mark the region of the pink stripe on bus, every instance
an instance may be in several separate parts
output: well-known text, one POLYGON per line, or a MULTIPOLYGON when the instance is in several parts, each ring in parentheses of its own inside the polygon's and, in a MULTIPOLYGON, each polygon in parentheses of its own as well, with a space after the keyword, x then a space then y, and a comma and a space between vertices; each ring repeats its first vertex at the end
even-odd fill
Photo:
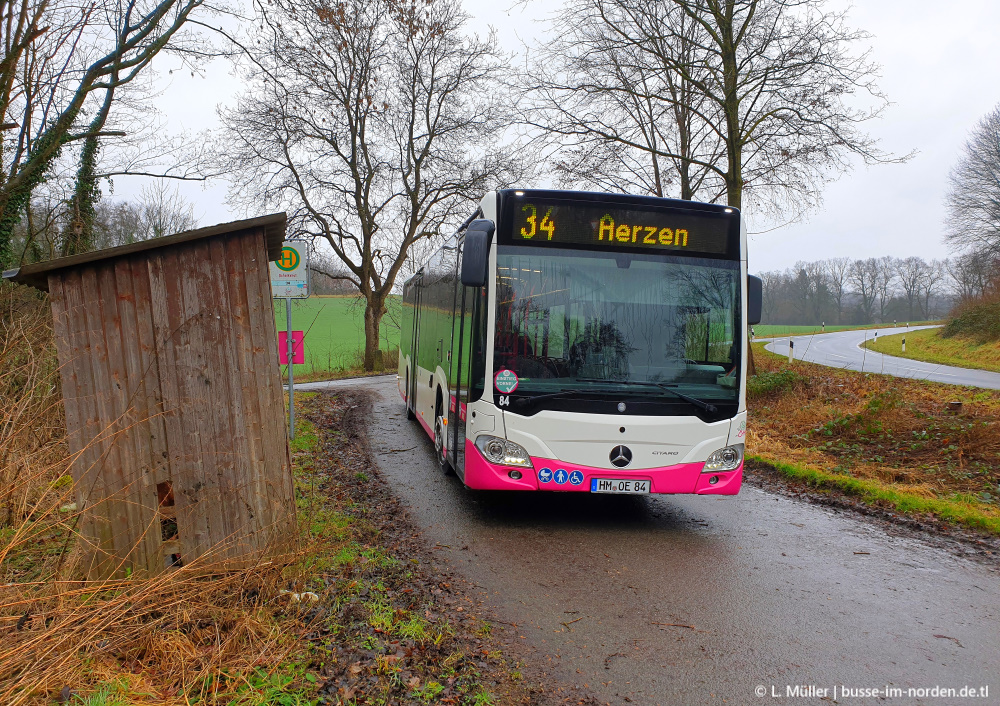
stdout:
POLYGON ((533 468, 516 468, 523 476, 516 481, 508 476, 515 468, 493 464, 486 460, 473 442, 466 440, 466 456, 465 483, 469 488, 501 490, 546 490, 570 492, 591 492, 591 478, 650 480, 650 491, 655 494, 717 494, 734 495, 739 492, 742 481, 743 466, 731 471, 714 473, 702 473, 704 463, 690 463, 650 469, 634 470, 606 469, 569 464, 553 459, 532 457, 533 468), (554 477, 557 470, 565 470, 567 475, 578 470, 583 476, 582 482, 575 486, 568 480, 562 484, 556 483, 554 479, 547 482, 538 482, 537 473, 544 468, 549 469, 554 477), (713 477, 717 478, 715 485, 710 482, 713 477))
POLYGON ((419 412, 416 416, 419 421, 432 440, 434 439, 434 431, 424 419, 419 412))

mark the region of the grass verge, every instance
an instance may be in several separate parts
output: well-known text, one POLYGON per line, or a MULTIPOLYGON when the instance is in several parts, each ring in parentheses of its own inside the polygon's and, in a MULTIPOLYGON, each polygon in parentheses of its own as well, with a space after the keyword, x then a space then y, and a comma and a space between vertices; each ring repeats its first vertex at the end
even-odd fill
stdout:
POLYGON ((464 581, 437 562, 407 518, 407 513, 383 479, 367 444, 367 429, 371 416, 371 397, 360 391, 314 395, 303 403, 303 417, 320 444, 302 468, 299 483, 309 489, 310 505, 300 508, 314 535, 338 538, 311 566, 307 585, 322 597, 316 606, 319 613, 308 635, 311 658, 309 666, 319 679, 319 696, 333 704, 462 704, 480 706, 537 702, 538 689, 523 678, 523 666, 510 657, 499 626, 493 626, 464 586, 464 581))
POLYGON ((814 467, 787 463, 764 455, 748 455, 748 460, 764 464, 792 479, 801 481, 812 487, 836 489, 857 497, 869 504, 879 504, 907 514, 929 514, 943 520, 1000 536, 1000 515, 985 513, 978 503, 926 497, 908 492, 876 480, 856 478, 830 472, 814 467))
POLYGON ((1000 341, 981 342, 969 337, 956 335, 948 338, 941 335, 942 329, 923 329, 900 335, 880 336, 875 340, 870 340, 865 343, 866 347, 879 353, 928 362, 958 367, 1000 372, 1000 341), (902 352, 902 342, 905 337, 906 343, 906 351, 902 352))
POLYGON ((839 370, 800 362, 789 365, 786 359, 766 352, 761 344, 754 344, 758 374, 748 379, 748 405, 750 416, 747 439, 747 457, 764 462, 790 477, 820 488, 835 488, 868 502, 884 505, 905 513, 929 513, 941 519, 991 534, 1000 535, 1000 474, 996 465, 1000 452, 1000 396, 998 392, 839 370), (961 409, 955 412, 947 403, 961 402, 961 409))
MULTIPOLYGON (((397 373, 398 365, 391 367, 385 367, 379 370, 371 371, 366 371, 360 366, 349 368, 340 368, 333 370, 317 370, 302 374, 296 371, 294 380, 296 384, 320 381, 336 380, 377 376, 397 373)), ((287 369, 282 367, 282 384, 287 386, 287 369)))

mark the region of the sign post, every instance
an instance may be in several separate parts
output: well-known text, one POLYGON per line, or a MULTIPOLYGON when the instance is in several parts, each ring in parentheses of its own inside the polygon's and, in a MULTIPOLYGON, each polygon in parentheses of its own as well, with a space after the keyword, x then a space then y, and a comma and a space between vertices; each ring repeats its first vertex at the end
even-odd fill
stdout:
POLYGON ((283 243, 280 257, 274 262, 270 263, 270 273, 272 298, 284 298, 287 321, 286 325, 288 368, 289 412, 289 434, 291 439, 295 439, 294 408, 294 368, 295 353, 291 306, 292 299, 304 299, 309 297, 309 242, 301 240, 290 240, 283 243))
POLYGON ((294 413, 294 376, 293 372, 294 364, 294 354, 292 324, 291 304, 292 298, 286 297, 285 302, 287 319, 286 328, 286 350, 291 352, 289 356, 289 361, 287 366, 288 372, 289 400, 289 429, 290 439, 294 440, 295 436, 294 413))

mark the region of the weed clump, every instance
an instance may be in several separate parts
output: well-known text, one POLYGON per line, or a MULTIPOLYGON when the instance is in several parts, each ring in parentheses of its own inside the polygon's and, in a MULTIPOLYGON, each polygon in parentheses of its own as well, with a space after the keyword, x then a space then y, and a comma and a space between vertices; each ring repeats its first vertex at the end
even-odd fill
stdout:
POLYGON ((773 394, 792 389, 796 385, 804 382, 804 377, 792 369, 783 369, 779 370, 764 370, 755 375, 748 378, 747 383, 747 399, 758 399, 773 394))
POLYGON ((956 337, 969 338, 979 344, 1000 341, 1000 297, 994 299, 972 303, 959 307, 953 316, 944 327, 941 335, 946 338, 956 337))

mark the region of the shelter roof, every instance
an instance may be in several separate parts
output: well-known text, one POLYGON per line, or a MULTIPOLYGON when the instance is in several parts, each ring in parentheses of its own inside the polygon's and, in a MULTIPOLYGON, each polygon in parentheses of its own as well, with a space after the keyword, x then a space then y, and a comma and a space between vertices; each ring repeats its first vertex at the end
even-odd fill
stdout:
POLYGON ((257 229, 264 229, 269 262, 278 259, 285 236, 287 216, 282 212, 264 216, 215 225, 129 244, 36 263, 3 272, 3 279, 32 286, 44 291, 48 291, 48 274, 93 262, 139 253, 221 235, 257 229))

